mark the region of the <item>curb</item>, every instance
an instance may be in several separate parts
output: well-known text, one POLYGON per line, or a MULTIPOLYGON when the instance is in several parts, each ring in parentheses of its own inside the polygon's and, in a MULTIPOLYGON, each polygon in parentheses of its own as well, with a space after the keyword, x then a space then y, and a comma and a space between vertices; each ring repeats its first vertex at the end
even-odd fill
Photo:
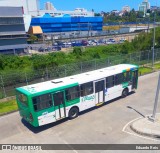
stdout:
POLYGON ((130 126, 130 129, 136 133, 140 135, 149 137, 154 138, 160 138, 160 135, 158 134, 147 133, 137 129, 134 125, 134 121, 130 126))

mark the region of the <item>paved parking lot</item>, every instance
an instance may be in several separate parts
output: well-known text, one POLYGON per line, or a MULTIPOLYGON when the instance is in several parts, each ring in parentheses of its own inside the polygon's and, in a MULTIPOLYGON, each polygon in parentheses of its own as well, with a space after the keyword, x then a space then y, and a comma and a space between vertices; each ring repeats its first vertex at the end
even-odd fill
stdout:
MULTIPOLYGON (((131 94, 127 97, 123 99, 119 98, 103 106, 83 113, 77 118, 73 120, 68 120, 66 119, 57 123, 53 123, 39 128, 34 128, 29 125, 22 120, 19 115, 18 112, 1 117, 0 118, 0 144, 9 144, 7 143, 16 144, 63 144, 153 144, 151 143, 159 144, 160 141, 155 141, 151 139, 147 139, 143 137, 139 137, 122 131, 126 124, 142 115, 147 115, 152 113, 156 87, 157 85, 158 73, 154 73, 152 74, 146 75, 139 78, 139 86, 137 92, 131 94), (128 106, 129 106, 135 109, 128 108, 128 106)), ((65 151, 68 152, 80 152, 72 150, 74 151, 65 151)), ((97 152, 103 152, 102 150, 97 152)), ((112 152, 111 150, 106 152, 112 152)), ((82 152, 86 151, 81 151, 82 152)))

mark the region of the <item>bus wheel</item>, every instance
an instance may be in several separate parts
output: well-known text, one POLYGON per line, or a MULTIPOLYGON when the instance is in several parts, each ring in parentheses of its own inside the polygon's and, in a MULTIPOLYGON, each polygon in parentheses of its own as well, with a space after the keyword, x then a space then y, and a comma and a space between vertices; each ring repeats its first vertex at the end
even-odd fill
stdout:
POLYGON ((78 117, 79 113, 79 109, 76 107, 74 107, 70 109, 69 113, 69 117, 70 119, 74 119, 74 118, 78 117))
POLYGON ((128 88, 125 88, 122 92, 122 98, 126 97, 128 94, 128 88))

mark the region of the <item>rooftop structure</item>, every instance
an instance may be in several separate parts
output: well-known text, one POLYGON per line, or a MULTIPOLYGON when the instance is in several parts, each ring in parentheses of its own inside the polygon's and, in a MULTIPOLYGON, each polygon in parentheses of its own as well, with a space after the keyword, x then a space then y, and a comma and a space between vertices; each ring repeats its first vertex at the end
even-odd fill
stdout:
POLYGON ((24 14, 34 16, 34 17, 38 16, 42 16, 47 13, 48 13, 52 16, 62 16, 66 14, 69 14, 71 16, 85 16, 89 17, 94 16, 94 11, 88 11, 83 8, 77 8, 73 11, 56 10, 53 5, 52 3, 48 2, 46 4, 46 8, 42 10, 39 9, 39 0, 13 0, 15 1, 11 0, 2 0, 2 1, 0 0, 0 6, 4 6, 19 7, 23 7, 23 10, 24 14))
POLYGON ((45 9, 48 10, 55 10, 55 9, 52 3, 50 2, 46 2, 45 5, 45 9))
POLYGON ((0 6, 4 6, 17 7, 23 7, 23 13, 26 14, 30 14, 31 12, 35 12, 35 11, 37 12, 39 8, 38 5, 39 7, 39 0, 3 0, 1 1, 0 2, 0 6))

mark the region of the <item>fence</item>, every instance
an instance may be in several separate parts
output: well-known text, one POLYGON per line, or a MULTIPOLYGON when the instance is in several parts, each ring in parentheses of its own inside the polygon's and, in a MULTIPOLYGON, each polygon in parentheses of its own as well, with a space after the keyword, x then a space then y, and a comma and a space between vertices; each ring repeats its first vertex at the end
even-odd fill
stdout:
MULTIPOLYGON (((106 59, 95 59, 95 60, 78 63, 70 64, 52 68, 53 67, 46 67, 45 69, 35 70, 31 70, 24 72, 15 73, 13 72, 9 74, 6 74, 0 75, 0 99, 12 96, 16 95, 15 94, 15 88, 31 84, 45 81, 50 80, 61 77, 64 77, 72 75, 89 71, 97 69, 114 65, 124 63, 128 63, 140 65, 147 64, 151 64, 152 62, 152 52, 153 51, 149 50, 147 51, 137 52, 135 53, 124 55, 113 56, 106 59)), ((155 50, 155 62, 160 61, 160 48, 155 50)))

